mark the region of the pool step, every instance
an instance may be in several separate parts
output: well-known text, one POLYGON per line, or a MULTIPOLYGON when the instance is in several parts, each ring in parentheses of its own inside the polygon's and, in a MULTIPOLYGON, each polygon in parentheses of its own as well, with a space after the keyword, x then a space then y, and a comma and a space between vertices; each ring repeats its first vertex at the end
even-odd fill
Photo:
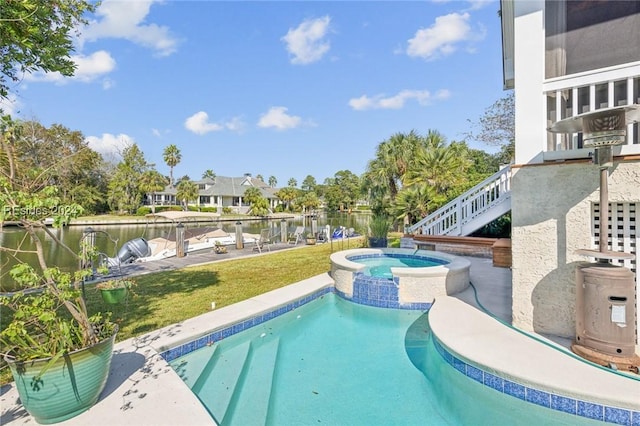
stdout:
POLYGON ((212 356, 193 386, 192 390, 209 410, 216 421, 220 423, 225 416, 230 404, 235 390, 243 370, 247 362, 250 350, 251 343, 247 342, 216 353, 212 356))
POLYGON ((279 337, 266 340, 258 339, 253 341, 248 363, 244 370, 239 384, 233 397, 230 407, 221 423, 223 425, 236 425, 243 426, 266 425, 272 389, 272 385, 279 347, 279 337))
POLYGON ((210 346, 193 352, 188 357, 189 361, 185 361, 184 359, 179 359, 171 363, 172 366, 186 384, 192 389, 198 378, 202 377, 202 373, 212 362, 211 360, 216 356, 215 354, 218 347, 216 346, 210 346))

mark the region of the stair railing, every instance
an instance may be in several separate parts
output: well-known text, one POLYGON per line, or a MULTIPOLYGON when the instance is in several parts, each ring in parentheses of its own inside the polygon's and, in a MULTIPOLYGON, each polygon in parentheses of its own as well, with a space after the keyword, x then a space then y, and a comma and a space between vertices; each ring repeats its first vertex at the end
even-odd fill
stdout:
POLYGON ((422 235, 462 235, 464 225, 486 213, 494 206, 501 203, 510 198, 511 192, 511 178, 510 167, 507 166, 494 174, 415 224, 407 228, 406 233, 414 233, 420 230, 422 235))

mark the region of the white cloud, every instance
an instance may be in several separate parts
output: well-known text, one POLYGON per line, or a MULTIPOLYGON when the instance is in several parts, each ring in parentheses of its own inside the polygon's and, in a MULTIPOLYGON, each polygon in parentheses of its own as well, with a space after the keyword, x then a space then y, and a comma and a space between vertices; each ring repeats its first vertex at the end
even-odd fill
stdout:
POLYGON ((304 20, 297 28, 290 28, 286 35, 280 39, 285 42, 287 50, 292 56, 291 63, 296 64, 308 64, 319 60, 330 50, 330 43, 324 39, 329 29, 330 19, 329 15, 321 18, 304 20))
POLYGON ((424 28, 417 31, 412 39, 408 39, 408 45, 406 52, 409 56, 422 58, 427 60, 448 55, 454 52, 459 44, 465 42, 478 40, 484 37, 484 33, 481 28, 477 33, 473 32, 469 23, 470 17, 469 13, 453 13, 436 18, 435 23, 428 28, 424 28))
POLYGON ((386 97, 382 94, 371 97, 364 95, 358 98, 353 98, 349 100, 349 105, 355 110, 384 109, 400 109, 404 107, 407 101, 414 100, 421 105, 427 105, 435 100, 442 100, 447 99, 450 95, 450 91, 443 89, 432 95, 428 90, 403 90, 394 95, 386 97))
MULTIPOLYGON (((70 77, 66 77, 58 72, 45 73, 39 72, 24 75, 24 79, 28 81, 41 81, 52 82, 62 84, 72 80, 84 82, 91 82, 109 73, 114 70, 116 66, 116 62, 107 51, 101 50, 88 56, 80 55, 73 55, 69 57, 76 65, 76 69, 74 75, 70 77)), ((108 89, 114 84, 112 80, 108 79, 103 82, 103 88, 108 89)))
POLYGON ((260 119, 257 124, 259 127, 266 128, 273 127, 279 130, 283 130, 295 128, 302 124, 302 120, 300 117, 287 114, 287 107, 272 107, 265 113, 260 116, 260 119))
POLYGON ((91 136, 87 137, 86 139, 90 148, 104 155, 119 155, 125 147, 131 146, 134 142, 133 138, 125 134, 114 135, 105 132, 101 137, 91 136))
POLYGON ((214 131, 218 131, 223 130, 224 126, 214 123, 209 122, 209 117, 207 113, 203 111, 199 111, 186 119, 185 122, 185 128, 189 130, 194 133, 201 135, 214 131))
POLYGON ((18 112, 18 110, 20 103, 17 98, 15 94, 9 93, 7 98, 0 97, 0 110, 3 114, 14 115, 18 112))
POLYGON ((134 1, 104 0, 95 12, 100 19, 92 21, 83 29, 80 41, 81 45, 84 41, 94 41, 101 38, 119 38, 128 40, 143 47, 152 49, 160 56, 168 56, 175 52, 179 41, 171 34, 168 27, 155 24, 144 24, 152 4, 158 2, 154 0, 138 0, 134 1))

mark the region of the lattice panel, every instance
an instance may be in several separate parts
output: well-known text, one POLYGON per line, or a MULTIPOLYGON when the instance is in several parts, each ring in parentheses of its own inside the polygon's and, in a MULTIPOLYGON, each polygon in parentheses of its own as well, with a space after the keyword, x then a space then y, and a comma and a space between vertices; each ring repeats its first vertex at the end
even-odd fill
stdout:
MULTIPOLYGON (((612 261, 612 263, 625 266, 634 272, 637 280, 638 247, 640 244, 640 233, 637 228, 637 219, 640 214, 640 202, 633 203, 609 203, 609 212, 608 249, 615 252, 621 252, 632 253, 636 255, 636 259, 632 260, 618 261, 612 261)), ((593 203, 592 210, 593 247, 599 250, 600 222, 600 208, 599 203, 593 203)))

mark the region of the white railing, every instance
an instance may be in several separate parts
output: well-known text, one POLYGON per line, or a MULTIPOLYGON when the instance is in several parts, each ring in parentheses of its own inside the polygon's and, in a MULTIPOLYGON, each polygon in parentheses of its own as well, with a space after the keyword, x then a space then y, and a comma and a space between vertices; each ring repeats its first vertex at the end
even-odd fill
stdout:
MULTIPOLYGON (((554 122, 583 113, 601 109, 636 104, 640 104, 640 62, 636 62, 547 80, 542 86, 547 100, 546 107, 547 127, 551 126, 554 122)), ((588 153, 586 149, 583 153, 577 152, 582 149, 581 139, 579 133, 569 134, 558 134, 548 133, 546 151, 551 155, 545 155, 545 160, 553 160, 557 158, 566 158, 565 152, 571 156, 585 157, 588 153)), ((630 123, 627 127, 627 139, 625 143, 620 149, 622 153, 636 153, 640 147, 637 127, 630 123)))
POLYGON ((511 186, 511 172, 510 167, 506 167, 496 173, 420 221, 414 225, 407 228, 407 233, 420 233, 424 235, 467 235, 492 221, 510 210, 511 186))

